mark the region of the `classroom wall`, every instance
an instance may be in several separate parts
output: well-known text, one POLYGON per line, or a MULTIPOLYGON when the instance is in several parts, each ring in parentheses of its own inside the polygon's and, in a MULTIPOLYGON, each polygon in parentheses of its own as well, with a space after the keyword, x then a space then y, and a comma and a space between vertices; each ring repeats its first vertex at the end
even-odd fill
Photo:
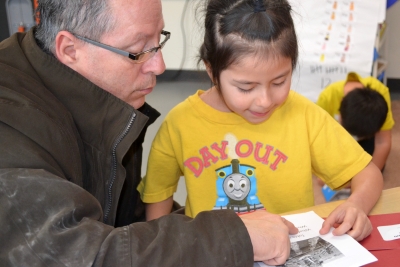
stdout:
POLYGON ((163 50, 164 59, 168 70, 197 70, 197 55, 203 33, 200 25, 196 21, 195 8, 196 10, 199 0, 162 0, 164 20, 165 20, 165 30, 170 31, 171 33, 171 38, 163 50))
MULTIPOLYGON (((202 36, 201 25, 196 24, 194 9, 200 0, 162 0, 165 23, 165 29, 172 31, 172 38, 166 46, 163 52, 166 63, 167 70, 197 70, 197 57, 198 49, 200 45, 202 36), (184 32, 181 30, 183 25, 184 32)), ((400 26, 400 2, 398 2, 387 10, 386 20, 388 25, 387 46, 386 54, 389 55, 389 63, 387 71, 387 78, 400 79, 400 34, 398 34, 400 26)))

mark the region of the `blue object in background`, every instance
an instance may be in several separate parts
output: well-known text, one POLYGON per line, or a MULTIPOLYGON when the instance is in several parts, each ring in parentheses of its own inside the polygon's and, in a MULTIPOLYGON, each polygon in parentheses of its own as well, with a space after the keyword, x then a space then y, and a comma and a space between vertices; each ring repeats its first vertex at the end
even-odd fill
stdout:
POLYGON ((379 58, 379 54, 377 49, 378 48, 374 47, 373 56, 373 61, 375 61, 379 58))
POLYGON ((326 201, 328 202, 335 196, 337 192, 331 189, 325 184, 322 188, 322 192, 326 201))
POLYGON ((398 1, 396 0, 387 0, 387 8, 389 8, 398 1))
POLYGON ((384 80, 385 72, 382 72, 377 78, 380 82, 384 83, 384 80))

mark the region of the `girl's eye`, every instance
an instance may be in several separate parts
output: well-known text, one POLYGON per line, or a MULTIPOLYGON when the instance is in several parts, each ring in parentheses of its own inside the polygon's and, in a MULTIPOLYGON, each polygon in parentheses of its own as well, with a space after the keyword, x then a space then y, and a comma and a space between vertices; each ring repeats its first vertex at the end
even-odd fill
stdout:
POLYGON ((249 92, 253 89, 247 89, 239 88, 238 86, 239 91, 243 93, 251 93, 249 92))
POLYGON ((274 83, 272 84, 275 86, 280 86, 284 84, 286 80, 283 80, 285 81, 274 83))

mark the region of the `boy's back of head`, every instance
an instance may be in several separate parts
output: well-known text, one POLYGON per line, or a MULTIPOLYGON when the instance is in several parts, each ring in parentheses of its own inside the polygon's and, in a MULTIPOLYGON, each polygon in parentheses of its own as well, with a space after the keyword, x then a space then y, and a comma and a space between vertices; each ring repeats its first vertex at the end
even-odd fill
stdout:
POLYGON ((388 111, 388 106, 382 95, 378 92, 367 87, 365 88, 357 88, 346 94, 341 103, 340 108, 341 121, 342 125, 350 134, 359 138, 371 138, 380 130, 386 119, 388 111))

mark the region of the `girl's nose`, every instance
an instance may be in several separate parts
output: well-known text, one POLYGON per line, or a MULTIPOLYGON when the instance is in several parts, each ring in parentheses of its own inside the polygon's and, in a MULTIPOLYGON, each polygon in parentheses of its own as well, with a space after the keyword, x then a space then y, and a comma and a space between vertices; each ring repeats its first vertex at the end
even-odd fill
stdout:
POLYGON ((264 108, 266 108, 265 109, 270 107, 272 103, 271 98, 267 92, 264 92, 258 96, 255 102, 257 106, 264 108))

